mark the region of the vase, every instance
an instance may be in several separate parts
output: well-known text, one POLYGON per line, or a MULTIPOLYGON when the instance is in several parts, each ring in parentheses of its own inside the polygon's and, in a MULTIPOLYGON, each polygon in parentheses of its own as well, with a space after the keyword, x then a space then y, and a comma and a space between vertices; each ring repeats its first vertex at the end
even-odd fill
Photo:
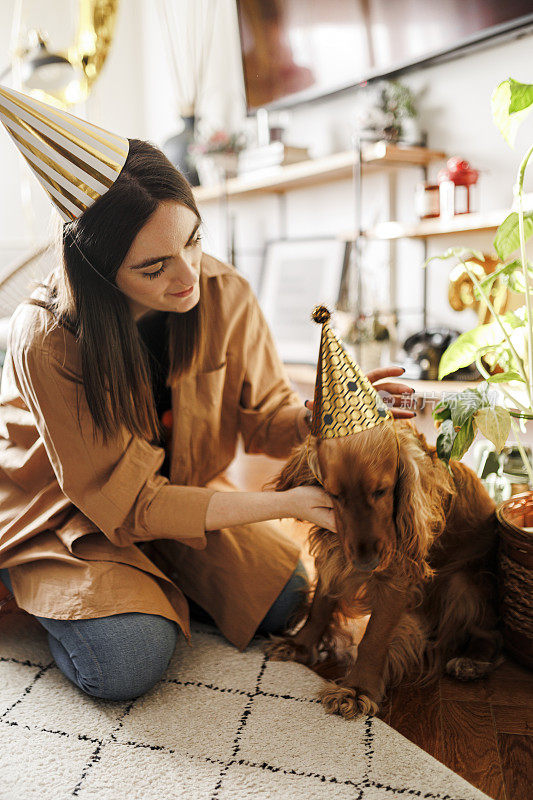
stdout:
POLYGON ((238 153, 227 153, 222 152, 218 153, 210 153, 208 158, 212 159, 220 174, 222 180, 237 177, 238 173, 238 166, 239 158, 238 153))
POLYGON ((189 151, 189 147, 195 142, 195 115, 181 117, 184 124, 183 129, 177 134, 166 140, 162 147, 163 151, 167 157, 183 174, 192 186, 198 186, 200 182, 196 168, 192 157, 189 151))
POLYGON ((533 491, 528 491, 514 496, 498 505, 496 509, 499 531, 498 572, 498 581, 500 612, 502 624, 502 632, 506 649, 513 658, 533 670, 533 491))

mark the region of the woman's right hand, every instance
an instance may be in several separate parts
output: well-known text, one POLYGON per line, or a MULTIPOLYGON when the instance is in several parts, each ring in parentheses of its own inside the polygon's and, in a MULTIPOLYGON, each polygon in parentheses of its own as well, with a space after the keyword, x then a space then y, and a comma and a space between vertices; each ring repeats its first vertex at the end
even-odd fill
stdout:
POLYGON ((300 486, 285 491, 286 499, 288 500, 289 516, 299 520, 310 522, 320 527, 336 532, 335 518, 333 501, 329 495, 321 488, 316 486, 300 486))

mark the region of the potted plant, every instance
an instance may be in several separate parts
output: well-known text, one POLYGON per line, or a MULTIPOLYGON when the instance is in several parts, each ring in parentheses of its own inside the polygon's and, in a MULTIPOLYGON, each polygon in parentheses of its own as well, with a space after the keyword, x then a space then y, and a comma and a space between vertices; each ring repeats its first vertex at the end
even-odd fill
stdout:
POLYGON ((356 109, 353 118, 356 128, 362 132, 395 144, 401 142, 412 145, 424 145, 424 137, 418 126, 418 111, 416 107, 416 97, 410 88, 398 81, 381 81, 377 87, 371 87, 362 99, 360 106, 356 109))
POLYGON ((209 137, 194 143, 189 147, 189 151, 195 162, 202 184, 212 184, 228 178, 236 177, 238 173, 238 155, 247 146, 247 140, 244 132, 229 132, 219 129, 211 133, 209 137))
MULTIPOLYGON (((482 253, 462 248, 451 249, 436 259, 457 258, 472 281, 476 296, 484 302, 490 313, 490 321, 464 333, 445 350, 439 366, 439 379, 474 361, 485 381, 479 386, 446 396, 435 408, 433 414, 438 427, 437 454, 449 465, 450 459, 460 459, 470 447, 478 430, 493 443, 499 454, 512 430, 531 486, 533 486, 533 469, 520 438, 527 421, 533 419, 533 266, 526 258, 526 242, 533 234, 533 211, 523 212, 524 174, 533 150, 531 144, 520 163, 514 188, 514 208, 497 230, 493 245, 502 265, 484 277, 480 274, 479 260, 484 261, 482 253), (523 305, 513 311, 498 313, 490 298, 496 281, 523 297, 523 305)), ((507 649, 524 664, 533 667, 533 601, 531 597, 533 561, 533 491, 528 491, 498 504, 496 512, 500 530, 499 579, 503 632, 507 649)), ((523 84, 509 78, 495 89, 491 98, 493 118, 509 145, 513 147, 517 129, 533 107, 533 84, 523 84)))

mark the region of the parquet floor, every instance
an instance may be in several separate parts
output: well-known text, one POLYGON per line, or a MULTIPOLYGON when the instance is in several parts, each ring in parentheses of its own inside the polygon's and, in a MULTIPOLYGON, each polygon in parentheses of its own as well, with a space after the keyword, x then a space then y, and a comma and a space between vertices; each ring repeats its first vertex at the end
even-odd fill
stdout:
MULTIPOLYGON (((436 685, 420 688, 403 685, 392 691, 380 714, 382 719, 407 738, 496 800, 533 800, 533 673, 508 659, 489 677, 468 684, 443 677, 436 685)), ((240 452, 231 469, 231 478, 240 489, 250 491, 260 490, 267 479, 278 472, 283 462, 261 456, 250 456, 240 452)), ((303 546, 303 559, 311 575, 313 568, 312 560, 305 551, 305 538, 308 527, 300 523, 285 520, 286 532, 303 546)))

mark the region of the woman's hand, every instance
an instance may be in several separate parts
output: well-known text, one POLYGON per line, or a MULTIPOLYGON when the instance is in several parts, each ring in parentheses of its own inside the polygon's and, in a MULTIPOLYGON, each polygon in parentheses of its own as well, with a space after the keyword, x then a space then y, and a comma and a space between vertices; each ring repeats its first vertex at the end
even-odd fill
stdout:
MULTIPOLYGON (((415 412, 409 407, 411 404, 411 396, 415 390, 406 384, 397 382, 387 382, 379 383, 377 382, 387 378, 400 376, 406 370, 402 367, 389 366, 389 367, 378 368, 369 372, 367 377, 391 411, 393 416, 398 419, 405 419, 415 417, 415 412), (400 407, 404 403, 406 407, 400 407)), ((305 405, 310 413, 304 419, 308 427, 310 427, 313 405, 313 400, 306 400, 305 405)))
POLYGON ((336 533, 335 515, 333 508, 333 502, 329 495, 320 487, 312 486, 301 486, 287 490, 283 493, 287 516, 303 521, 307 521, 336 533))

